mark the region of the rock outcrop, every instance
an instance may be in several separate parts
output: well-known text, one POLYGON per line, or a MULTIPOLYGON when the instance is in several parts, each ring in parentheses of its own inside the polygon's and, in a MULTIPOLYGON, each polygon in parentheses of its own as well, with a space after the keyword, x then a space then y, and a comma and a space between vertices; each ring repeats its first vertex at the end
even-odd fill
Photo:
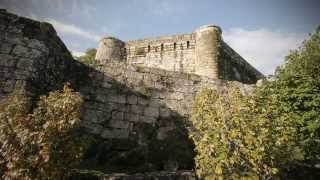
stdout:
POLYGON ((55 31, 50 23, 36 21, 9 13, 4 10, 0 10, 0 97, 2 97, 14 90, 15 86, 19 86, 24 87, 35 96, 41 94, 45 94, 51 90, 62 88, 64 82, 69 82, 76 86, 86 79, 84 76, 87 68, 73 59, 70 53, 55 31))

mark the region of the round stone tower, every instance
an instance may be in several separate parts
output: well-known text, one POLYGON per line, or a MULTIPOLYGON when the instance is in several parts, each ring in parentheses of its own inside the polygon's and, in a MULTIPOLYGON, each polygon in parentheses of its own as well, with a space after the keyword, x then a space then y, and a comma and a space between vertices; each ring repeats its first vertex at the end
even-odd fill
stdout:
POLYGON ((204 25, 206 26, 202 26, 196 30, 196 36, 195 57, 196 55, 195 64, 195 73, 199 75, 206 76, 211 78, 218 79, 218 62, 219 44, 221 39, 221 35, 222 31, 221 31, 220 27, 213 25, 204 25))
POLYGON ((112 60, 121 61, 123 61, 125 56, 125 43, 122 41, 113 37, 103 37, 99 42, 99 47, 98 47, 95 59, 98 60, 101 64, 108 62, 112 60))

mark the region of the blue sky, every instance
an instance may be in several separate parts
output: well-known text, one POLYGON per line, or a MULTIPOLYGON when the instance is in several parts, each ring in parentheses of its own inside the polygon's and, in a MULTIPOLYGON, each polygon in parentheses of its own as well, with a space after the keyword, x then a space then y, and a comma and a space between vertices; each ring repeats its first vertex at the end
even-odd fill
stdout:
POLYGON ((0 8, 4 8, 12 12, 38 20, 51 22, 62 39, 73 54, 80 55, 88 48, 98 46, 98 40, 104 36, 114 36, 123 40, 137 39, 148 37, 192 32, 200 26, 206 24, 215 24, 221 27, 223 31, 223 39, 242 56, 261 71, 266 74, 272 73, 275 67, 282 64, 284 56, 292 49, 296 48, 320 23, 320 2, 316 0, 262 0, 258 1, 250 0, 207 0, 0 0, 0 8))

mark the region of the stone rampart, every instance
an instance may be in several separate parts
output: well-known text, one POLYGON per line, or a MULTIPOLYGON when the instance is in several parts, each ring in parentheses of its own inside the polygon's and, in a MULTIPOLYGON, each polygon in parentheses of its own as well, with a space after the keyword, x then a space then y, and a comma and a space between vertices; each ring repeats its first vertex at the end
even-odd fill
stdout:
POLYGON ((218 26, 210 25, 199 27, 194 33, 186 34, 157 37, 138 40, 131 40, 127 42, 111 37, 104 38, 100 41, 97 53, 96 58, 102 64, 113 61, 137 65, 143 67, 157 68, 171 71, 196 74, 202 76, 206 76, 210 78, 217 79, 234 80, 246 83, 254 83, 259 79, 263 78, 263 75, 248 63, 228 45, 223 40, 221 36, 222 31, 218 26))

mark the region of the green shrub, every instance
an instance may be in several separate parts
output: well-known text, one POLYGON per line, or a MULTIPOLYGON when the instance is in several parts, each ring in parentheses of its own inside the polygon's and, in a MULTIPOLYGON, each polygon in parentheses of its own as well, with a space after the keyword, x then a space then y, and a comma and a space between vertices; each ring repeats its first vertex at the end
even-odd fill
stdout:
POLYGON ((0 103, 0 140, 1 144, 0 153, 0 163, 3 170, 3 179, 63 179, 67 176, 70 169, 76 165, 81 158, 85 148, 85 144, 78 138, 74 136, 75 130, 79 127, 80 119, 80 110, 83 100, 79 93, 73 91, 66 85, 63 91, 50 92, 49 96, 42 96, 39 101, 35 109, 31 109, 30 99, 22 92, 16 91, 0 103))

